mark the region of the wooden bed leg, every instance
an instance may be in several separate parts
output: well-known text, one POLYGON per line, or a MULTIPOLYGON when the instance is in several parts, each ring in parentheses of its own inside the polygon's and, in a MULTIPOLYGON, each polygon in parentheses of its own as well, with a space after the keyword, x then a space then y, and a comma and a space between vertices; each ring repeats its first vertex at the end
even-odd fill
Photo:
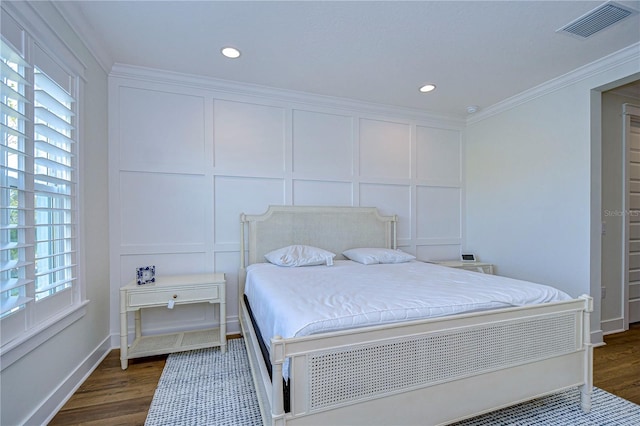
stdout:
POLYGON ((582 410, 584 413, 588 413, 591 411, 592 399, 592 386, 583 385, 579 388, 581 388, 581 406, 582 410))
POLYGON ((272 418, 275 425, 284 424, 283 420, 284 416, 284 396, 283 381, 284 345, 283 338, 277 334, 271 340, 272 385, 272 418))
MULTIPOLYGON (((241 213, 240 218, 240 264, 238 276, 238 312, 241 313, 242 309, 246 276, 246 270, 245 247, 245 233, 244 231, 246 219, 246 215, 243 213, 241 213)), ((240 332, 242 336, 242 327, 240 327, 240 332)), ((239 313, 239 318, 241 316, 239 313)))
MULTIPOLYGON (((581 408, 584 413, 589 413, 591 409, 591 403, 593 388, 593 346, 590 342, 585 342, 585 361, 584 384, 580 387, 581 395, 581 408)), ((585 312, 585 316, 589 317, 589 314, 585 312)))
MULTIPOLYGON (((241 267, 238 272, 238 312, 243 312, 244 298, 244 286, 246 278, 246 269, 243 267, 241 267)), ((243 334, 243 330, 240 326, 240 331, 241 337, 243 334)), ((239 319, 241 318, 241 315, 238 315, 239 319)))
POLYGON ((585 359, 584 384, 580 387, 581 395, 581 407, 584 413, 590 413, 592 403, 593 381, 593 346, 591 342, 590 319, 590 314, 593 310, 593 298, 587 295, 580 296, 585 300, 585 308, 583 312, 583 344, 585 347, 585 359))

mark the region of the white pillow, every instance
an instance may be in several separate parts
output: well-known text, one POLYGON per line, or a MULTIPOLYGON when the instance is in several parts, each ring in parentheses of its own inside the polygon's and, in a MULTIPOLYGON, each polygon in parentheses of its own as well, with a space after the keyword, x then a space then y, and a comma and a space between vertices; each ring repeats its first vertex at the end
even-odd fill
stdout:
POLYGON ((329 266, 333 265, 333 259, 336 255, 333 253, 316 247, 303 245, 292 245, 266 253, 265 258, 271 263, 280 266, 294 267, 303 266, 321 265, 325 264, 329 266))
POLYGON ((383 248, 356 248, 350 249, 342 253, 346 258, 366 265, 382 263, 401 263, 410 261, 415 259, 415 256, 404 252, 400 250, 387 249, 383 248))

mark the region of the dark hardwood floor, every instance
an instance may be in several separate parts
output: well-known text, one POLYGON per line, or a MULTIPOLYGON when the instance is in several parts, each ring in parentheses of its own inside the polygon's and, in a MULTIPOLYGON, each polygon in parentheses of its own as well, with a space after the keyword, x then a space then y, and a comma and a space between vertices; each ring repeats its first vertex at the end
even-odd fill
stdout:
MULTIPOLYGON (((165 364, 166 356, 151 357, 131 360, 128 369, 124 371, 120 368, 119 350, 113 350, 56 415, 49 425, 143 425, 157 384, 165 364)), ((594 349, 594 385, 609 392, 640 405, 640 323, 636 323, 628 332, 605 336, 606 345, 594 349)))
POLYGON ((631 324, 629 331, 605 336, 606 346, 594 348, 594 386, 598 387, 640 405, 640 323, 631 324))
POLYGON ((127 370, 122 370, 120 363, 120 350, 112 350, 93 373, 79 388, 48 425, 143 425, 157 385, 165 364, 167 355, 130 360, 127 370))

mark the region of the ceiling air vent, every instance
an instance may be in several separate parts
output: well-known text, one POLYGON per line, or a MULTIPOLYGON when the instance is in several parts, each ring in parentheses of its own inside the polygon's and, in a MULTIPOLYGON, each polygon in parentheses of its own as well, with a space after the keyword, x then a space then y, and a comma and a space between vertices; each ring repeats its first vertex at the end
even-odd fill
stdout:
POLYGON ((587 38, 612 25, 638 12, 637 11, 614 2, 608 2, 603 4, 584 15, 556 31, 583 38, 587 38))

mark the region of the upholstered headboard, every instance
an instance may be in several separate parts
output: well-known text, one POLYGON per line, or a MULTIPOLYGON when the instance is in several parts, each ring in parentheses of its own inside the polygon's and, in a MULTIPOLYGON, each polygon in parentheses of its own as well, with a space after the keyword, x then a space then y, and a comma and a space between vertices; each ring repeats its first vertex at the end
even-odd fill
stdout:
POLYGON ((396 230, 397 216, 381 216, 375 207, 337 207, 315 206, 270 206, 264 214, 255 215, 241 214, 240 266, 239 287, 243 292, 244 282, 244 270, 248 265, 266 261, 264 255, 273 250, 295 244, 315 246, 335 253, 337 259, 344 259, 342 252, 350 248, 371 247, 396 248, 396 230))
POLYGON ((265 262, 264 255, 273 250, 295 244, 302 244, 318 247, 336 253, 336 259, 343 259, 342 252, 348 249, 358 247, 373 247, 396 248, 395 228, 397 216, 381 216, 375 207, 327 207, 305 206, 270 206, 264 214, 256 215, 241 214, 241 258, 247 249, 248 262, 241 262, 243 266, 260 262, 265 262), (246 242, 244 233, 245 227, 248 233, 246 242))

